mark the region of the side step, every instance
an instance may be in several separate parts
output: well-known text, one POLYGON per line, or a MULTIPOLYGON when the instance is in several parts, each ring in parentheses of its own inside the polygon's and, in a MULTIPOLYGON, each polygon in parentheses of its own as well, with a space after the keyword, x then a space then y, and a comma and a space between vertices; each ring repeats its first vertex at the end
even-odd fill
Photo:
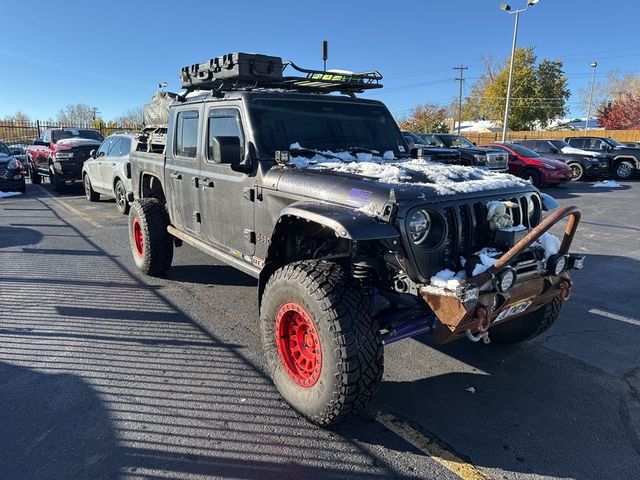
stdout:
POLYGON ((223 252, 192 236, 179 230, 172 226, 168 226, 167 231, 173 236, 219 260, 236 268, 244 273, 249 275, 255 278, 259 278, 260 269, 228 253, 223 252))

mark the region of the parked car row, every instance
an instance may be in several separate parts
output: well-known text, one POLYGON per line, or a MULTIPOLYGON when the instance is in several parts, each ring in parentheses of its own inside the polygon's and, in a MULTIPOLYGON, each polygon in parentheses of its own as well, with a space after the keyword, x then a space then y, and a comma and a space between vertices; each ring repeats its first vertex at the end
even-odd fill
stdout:
POLYGON ((25 192, 25 184, 24 165, 20 159, 16 158, 18 154, 17 148, 11 149, 4 143, 0 141, 0 191, 16 191, 25 192))

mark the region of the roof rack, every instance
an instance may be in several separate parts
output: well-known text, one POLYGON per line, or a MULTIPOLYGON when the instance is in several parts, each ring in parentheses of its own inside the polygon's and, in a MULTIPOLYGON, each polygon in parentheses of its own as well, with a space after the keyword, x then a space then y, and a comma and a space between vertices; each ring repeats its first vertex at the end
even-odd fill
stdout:
POLYGON ((335 92, 353 96, 366 90, 380 88, 382 76, 377 70, 358 73, 339 70, 315 70, 302 68, 290 61, 283 62, 280 57, 242 53, 233 53, 212 59, 204 63, 192 65, 181 70, 181 87, 187 90, 180 98, 185 99, 186 94, 195 90, 210 90, 215 94, 227 91, 271 89, 311 93, 326 94, 335 92), (290 71, 293 75, 284 75, 290 71))

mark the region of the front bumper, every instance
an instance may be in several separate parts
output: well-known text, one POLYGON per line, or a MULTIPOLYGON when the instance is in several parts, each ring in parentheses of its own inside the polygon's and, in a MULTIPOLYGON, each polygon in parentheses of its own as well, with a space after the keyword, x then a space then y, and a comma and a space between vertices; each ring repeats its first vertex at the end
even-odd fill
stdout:
POLYGON ((573 175, 571 169, 563 170, 553 170, 551 171, 547 170, 543 170, 544 179, 543 180, 545 184, 555 184, 567 182, 571 180, 573 175))
POLYGON ((587 163, 585 167, 585 173, 590 176, 595 177, 603 176, 609 174, 609 167, 608 163, 587 163))
POLYGON ((82 175, 83 161, 82 163, 71 161, 55 161, 53 165, 55 175, 57 175, 60 180, 67 181, 81 181, 82 175))
POLYGON ((18 191, 24 189, 25 185, 25 179, 24 174, 20 173, 13 172, 4 176, 0 176, 0 191, 18 191), (14 178, 18 176, 21 178, 14 178))
POLYGON ((566 301, 570 296, 571 284, 569 269, 562 271, 558 276, 547 271, 534 270, 528 275, 517 276, 515 283, 508 291, 500 292, 497 287, 496 279, 525 253, 538 238, 560 221, 568 216, 568 222, 558 255, 566 255, 569 267, 582 256, 568 254, 581 214, 577 207, 564 207, 554 212, 499 258, 493 266, 483 273, 462 281, 462 286, 455 292, 442 292, 426 287, 421 288, 421 295, 435 316, 439 324, 434 333, 435 340, 440 343, 446 343, 471 334, 486 333, 492 325, 531 313, 549 303, 557 296, 566 301), (522 312, 517 309, 518 305, 523 305, 522 312), (508 316, 504 314, 514 312, 508 316))

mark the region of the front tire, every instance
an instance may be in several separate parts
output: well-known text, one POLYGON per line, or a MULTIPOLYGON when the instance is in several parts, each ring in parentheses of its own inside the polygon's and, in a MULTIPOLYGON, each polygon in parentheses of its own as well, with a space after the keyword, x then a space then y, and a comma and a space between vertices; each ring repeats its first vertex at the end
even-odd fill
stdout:
POLYGON ((136 200, 132 205, 129 214, 129 228, 130 246, 136 266, 140 271, 148 275, 159 275, 165 273, 171 266, 173 255, 173 237, 166 231, 169 224, 169 216, 165 206, 160 200, 152 198, 136 200))
POLYGON ((527 170, 523 175, 524 180, 529 180, 535 188, 540 188, 542 185, 542 175, 536 170, 527 170))
POLYGON ((100 200, 100 194, 93 190, 89 176, 86 172, 83 177, 83 182, 85 193, 86 199, 91 202, 96 202, 100 200))
POLYGON ((371 399, 382 377, 383 369, 383 351, 376 321, 368 315, 368 305, 364 298, 350 281, 340 266, 332 262, 310 260, 290 264, 277 270, 269 280, 265 288, 260 315, 262 341, 268 369, 280 394, 295 410, 315 423, 324 426, 339 422, 346 416, 357 414, 371 399))
POLYGON ((527 315, 499 324, 491 328, 489 332, 491 339, 499 343, 512 344, 523 342, 535 338, 551 327, 557 319, 563 303, 559 297, 555 297, 552 302, 527 315))
POLYGON ((615 170, 615 174, 618 179, 624 180, 630 178, 634 171, 634 165, 629 161, 622 161, 616 165, 615 170))
POLYGON ((571 168, 572 172, 572 176, 571 181, 581 181, 585 179, 585 170, 583 166, 579 163, 575 162, 574 163, 570 163, 567 165, 571 168))

